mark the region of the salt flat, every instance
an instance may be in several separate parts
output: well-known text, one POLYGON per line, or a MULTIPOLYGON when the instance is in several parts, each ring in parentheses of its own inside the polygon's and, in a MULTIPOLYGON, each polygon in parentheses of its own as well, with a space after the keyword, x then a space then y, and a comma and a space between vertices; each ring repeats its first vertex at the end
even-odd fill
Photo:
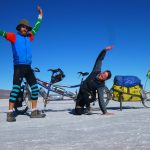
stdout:
MULTIPOLYGON (((123 103, 123 109, 121 112, 119 109, 119 103, 117 102, 111 101, 108 106, 108 111, 115 113, 115 115, 109 116, 101 115, 101 111, 99 111, 97 102, 93 109, 93 115, 87 115, 77 116, 73 114, 74 102, 73 100, 53 101, 48 104, 45 112, 47 116, 43 119, 32 119, 27 115, 21 115, 16 117, 17 121, 12 123, 6 122, 6 113, 8 105, 8 100, 0 100, 0 150, 13 150, 11 149, 20 150, 84 150, 150 150, 150 109, 145 108, 140 102, 133 102, 123 103)), ((37 106, 41 109, 43 109, 43 104, 41 100, 40 100, 37 106)))

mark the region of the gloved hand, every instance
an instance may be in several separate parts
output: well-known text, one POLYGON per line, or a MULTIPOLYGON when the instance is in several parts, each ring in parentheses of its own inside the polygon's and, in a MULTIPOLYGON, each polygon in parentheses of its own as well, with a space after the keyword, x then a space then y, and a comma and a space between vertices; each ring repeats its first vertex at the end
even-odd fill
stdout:
POLYGON ((4 36, 6 36, 6 32, 5 32, 2 30, 0 30, 0 36, 6 37, 4 36))

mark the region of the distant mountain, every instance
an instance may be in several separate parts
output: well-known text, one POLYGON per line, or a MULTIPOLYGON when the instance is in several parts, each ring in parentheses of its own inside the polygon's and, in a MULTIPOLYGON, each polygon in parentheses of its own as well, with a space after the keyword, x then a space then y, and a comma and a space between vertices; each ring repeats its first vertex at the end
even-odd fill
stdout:
MULTIPOLYGON (((9 99, 10 94, 11 90, 8 90, 0 89, 0 99, 9 99)), ((50 96, 51 100, 59 100, 65 98, 61 95, 57 94, 51 94, 50 96)), ((39 99, 41 96, 42 95, 39 95, 39 99)))
POLYGON ((10 90, 8 90, 0 89, 0 99, 8 99, 10 95, 10 90))

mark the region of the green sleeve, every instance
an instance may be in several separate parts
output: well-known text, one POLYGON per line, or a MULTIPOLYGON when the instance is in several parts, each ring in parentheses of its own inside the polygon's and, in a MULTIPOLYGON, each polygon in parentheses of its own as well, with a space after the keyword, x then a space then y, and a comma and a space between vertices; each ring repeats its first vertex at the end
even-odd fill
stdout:
POLYGON ((33 35, 35 35, 39 29, 40 26, 42 21, 42 17, 38 17, 38 19, 36 23, 31 32, 32 32, 33 35))
POLYGON ((6 37, 6 32, 2 30, 0 30, 0 36, 6 37))

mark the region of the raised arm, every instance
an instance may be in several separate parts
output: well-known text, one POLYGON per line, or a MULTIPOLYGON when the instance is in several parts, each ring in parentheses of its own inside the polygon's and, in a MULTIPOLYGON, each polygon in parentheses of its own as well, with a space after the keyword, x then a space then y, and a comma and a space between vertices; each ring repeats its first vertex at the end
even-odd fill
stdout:
POLYGON ((2 30, 0 30, 0 36, 5 37, 3 38, 7 38, 5 39, 11 42, 15 42, 16 38, 15 34, 10 32, 6 32, 2 30))
POLYGON ((106 48, 102 50, 100 54, 99 54, 97 58, 94 66, 92 71, 101 71, 102 61, 103 60, 105 56, 107 51, 112 49, 114 47, 112 46, 107 46, 106 48))
POLYGON ((36 23, 31 32, 32 32, 32 33, 34 36, 37 32, 39 28, 42 21, 43 13, 42 8, 41 10, 40 6, 38 6, 37 9, 39 13, 38 19, 36 23))

